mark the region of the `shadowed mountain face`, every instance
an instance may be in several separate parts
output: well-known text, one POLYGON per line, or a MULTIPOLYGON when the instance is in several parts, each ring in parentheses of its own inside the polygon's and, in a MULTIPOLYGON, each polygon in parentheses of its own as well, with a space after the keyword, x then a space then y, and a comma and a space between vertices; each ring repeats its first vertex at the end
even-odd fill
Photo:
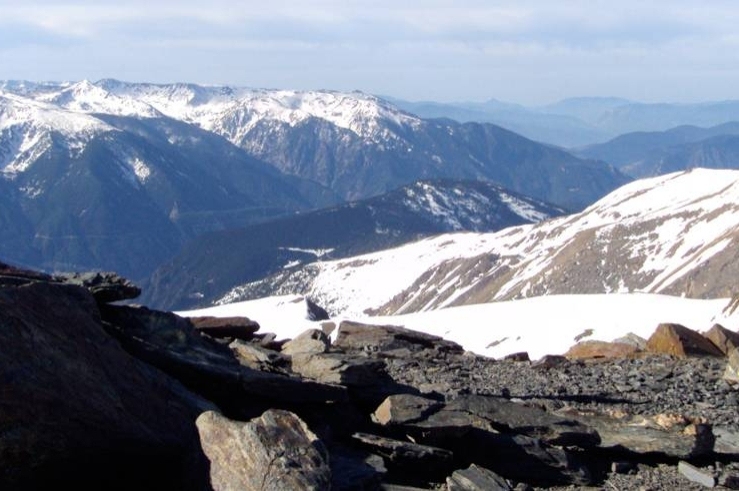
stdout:
POLYGON ((174 260, 157 269, 144 289, 144 301, 151 305, 180 309, 209 304, 237 285, 262 278, 270 274, 292 271, 307 263, 359 254, 394 246, 434 234, 459 230, 487 232, 525 223, 530 223, 565 213, 562 209, 521 196, 489 183, 450 181, 423 181, 374 198, 238 229, 203 236, 188 244, 174 260))

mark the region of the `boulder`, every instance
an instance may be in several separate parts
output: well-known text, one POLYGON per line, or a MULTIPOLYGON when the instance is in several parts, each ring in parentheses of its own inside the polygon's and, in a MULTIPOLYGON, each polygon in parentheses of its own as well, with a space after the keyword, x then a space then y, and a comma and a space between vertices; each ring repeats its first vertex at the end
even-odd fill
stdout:
POLYGON ((530 358, 528 352, 515 352, 517 353, 512 353, 505 356, 503 359, 507 361, 522 362, 526 362, 530 361, 530 358))
POLYGON ((307 354, 312 354, 325 353, 329 348, 331 343, 327 334, 320 330, 316 329, 309 329, 286 343, 282 347, 282 353, 286 355, 307 354))
POLYGON ((287 489, 318 490, 330 489, 331 473, 328 461, 328 454, 324 446, 299 417, 289 411, 279 410, 268 410, 260 417, 247 422, 232 421, 213 411, 206 412, 198 417, 196 423, 203 449, 210 463, 210 479, 213 490, 265 490, 282 491, 287 489))
POLYGON ((489 470, 479 466, 472 464, 469 468, 455 471, 446 481, 448 491, 509 491, 513 489, 504 478, 489 470))
POLYGON ((557 355, 546 355, 537 360, 531 364, 533 368, 542 369, 549 369, 563 366, 568 364, 569 360, 565 356, 557 355))
POLYGON ((249 341, 260 328, 258 323, 245 317, 221 317, 202 316, 200 317, 190 317, 189 319, 193 327, 198 331, 208 335, 214 338, 231 338, 249 341))
POLYGON ((215 406, 191 393, 175 380, 129 355, 103 328, 97 303, 88 290, 77 286, 44 281, 41 276, 22 286, 0 286, 0 427, 0 489, 158 489, 162 488, 201 489, 207 482, 207 466, 199 446, 194 421, 198 414, 215 406))
POLYGON ((716 476, 714 476, 712 472, 707 472, 684 461, 680 461, 678 464, 678 472, 683 476, 690 481, 701 485, 708 488, 712 488, 716 486, 717 482, 716 476))
POLYGON ((634 333, 631 332, 612 341, 618 343, 627 344, 635 347, 640 351, 646 350, 646 346, 647 340, 640 336, 634 333))
POLYGON ((710 330, 703 334, 703 336, 712 342, 724 355, 728 355, 732 349, 739 347, 739 333, 731 331, 716 323, 710 330))
POLYGON ((385 370, 385 361, 348 355, 341 353, 333 353, 313 354, 307 353, 292 355, 292 371, 303 376, 324 383, 338 384, 353 387, 363 387, 374 386, 390 380, 385 370))
POLYGON ((668 323, 664 323, 659 325, 647 342, 647 351, 654 353, 665 354, 678 357, 695 356, 724 356, 719 348, 710 341, 698 333, 683 326, 678 324, 668 323))
POLYGON ((81 286, 91 292, 96 301, 101 304, 106 303, 137 298, 141 293, 141 289, 126 279, 113 272, 86 272, 84 273, 75 273, 59 275, 57 279, 63 283, 81 286))
POLYGON ((594 340, 587 341, 582 341, 573 346, 566 352, 564 356, 569 359, 615 358, 624 358, 633 356, 641 350, 632 344, 617 342, 609 342, 594 340))

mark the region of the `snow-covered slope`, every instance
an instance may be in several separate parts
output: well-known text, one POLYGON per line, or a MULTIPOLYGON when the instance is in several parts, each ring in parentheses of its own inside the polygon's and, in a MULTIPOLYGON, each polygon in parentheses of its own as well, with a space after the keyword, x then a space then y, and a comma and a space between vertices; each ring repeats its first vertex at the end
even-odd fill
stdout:
MULTIPOLYGON (((615 191, 581 213, 536 224, 516 227, 489 234, 448 234, 380 252, 336 261, 317 262, 300 269, 272 286, 275 293, 305 293, 334 314, 360 314, 365 312, 395 314, 432 310, 444 307, 561 293, 652 292, 703 298, 729 297, 733 293, 739 269, 739 171, 694 169, 690 171, 634 182, 615 191)), ((270 278, 259 283, 260 291, 269 291, 270 278)), ((255 285, 240 287, 242 293, 255 285)))
MULTIPOLYGON (((597 295, 553 295, 527 299, 457 307, 407 315, 380 317, 351 316, 350 319, 369 323, 395 325, 440 336, 461 344, 465 349, 482 355, 499 358, 512 353, 526 351, 534 360, 546 354, 562 354, 579 340, 595 340, 610 341, 632 333, 648 339, 659 323, 668 322, 679 323, 694 330, 706 331, 716 323, 733 330, 739 329, 739 316, 723 316, 722 311, 729 299, 700 300, 653 294, 602 294, 597 295)), ((261 332, 275 332, 279 339, 293 338, 308 328, 320 328, 320 323, 308 320, 304 301, 298 296, 280 296, 180 313, 186 316, 246 316, 260 323, 261 332)))

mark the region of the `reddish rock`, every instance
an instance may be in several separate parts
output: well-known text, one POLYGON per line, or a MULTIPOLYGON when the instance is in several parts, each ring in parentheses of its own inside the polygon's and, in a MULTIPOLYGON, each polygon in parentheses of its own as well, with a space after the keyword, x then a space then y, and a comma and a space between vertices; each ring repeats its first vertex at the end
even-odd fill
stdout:
POLYGON ((665 354, 679 357, 696 356, 723 356, 721 350, 709 340, 700 334, 681 325, 669 323, 664 323, 659 325, 647 342, 647 351, 654 353, 665 354))
POLYGON ((734 348, 739 347, 739 333, 731 331, 716 323, 710 330, 703 334, 703 336, 710 340, 714 344, 726 355, 734 348))
POLYGON ((624 358, 633 356, 640 351, 638 347, 632 344, 628 344, 619 342, 609 342, 593 340, 579 342, 573 346, 563 355, 569 359, 611 358, 624 358))

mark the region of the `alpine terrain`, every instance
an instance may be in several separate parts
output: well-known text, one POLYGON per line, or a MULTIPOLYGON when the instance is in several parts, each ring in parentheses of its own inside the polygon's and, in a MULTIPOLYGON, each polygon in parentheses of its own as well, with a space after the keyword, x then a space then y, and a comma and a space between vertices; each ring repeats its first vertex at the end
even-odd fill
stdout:
POLYGON ((525 223, 531 223, 563 214, 565 210, 509 192, 497 185, 485 182, 437 180, 419 182, 376 197, 241 228, 204 235, 192 241, 171 261, 158 268, 144 288, 143 300, 153 306, 182 309, 198 305, 208 305, 235 286, 276 273, 286 275, 303 265, 319 260, 335 259, 384 249, 432 235, 454 231, 472 231, 487 232, 525 223))
POLYGON ((739 171, 696 169, 633 182, 615 191, 580 213, 529 225, 518 226, 487 234, 464 233, 448 234, 380 252, 333 261, 318 262, 303 266, 287 275, 279 275, 236 288, 222 299, 221 303, 275 294, 300 293, 309 296, 334 314, 394 314, 422 311, 451 306, 554 294, 628 292, 634 291, 683 295, 694 298, 730 297, 735 290, 739 233, 736 217, 739 198, 739 171))

